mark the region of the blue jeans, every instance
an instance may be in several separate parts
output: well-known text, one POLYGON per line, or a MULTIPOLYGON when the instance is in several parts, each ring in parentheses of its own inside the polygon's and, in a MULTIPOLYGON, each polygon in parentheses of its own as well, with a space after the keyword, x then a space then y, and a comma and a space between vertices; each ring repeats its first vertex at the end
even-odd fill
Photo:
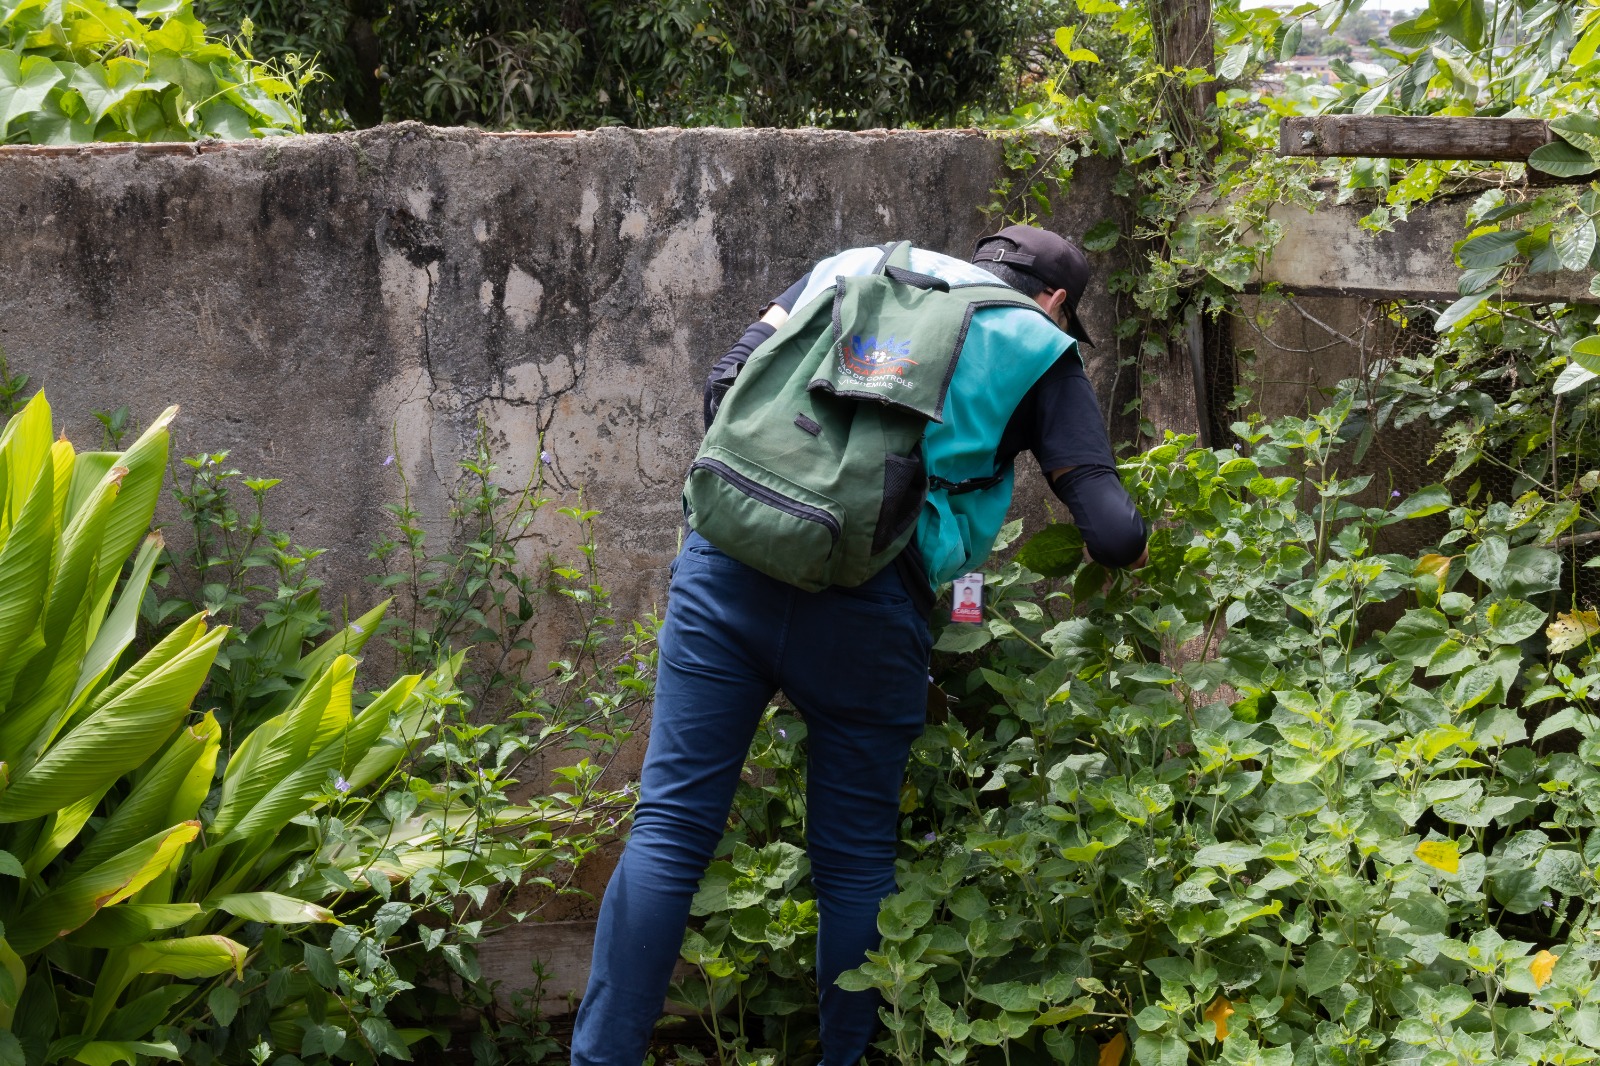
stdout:
POLYGON ((911 744, 924 728, 930 643, 929 628, 891 566, 859 587, 810 593, 776 581, 728 557, 697 534, 691 534, 673 565, 667 615, 660 634, 656 700, 632 833, 603 898, 588 987, 575 1023, 572 1066, 641 1066, 677 960, 692 898, 720 840, 754 731, 770 699, 781 689, 807 721, 807 847, 819 915, 817 969, 823 1066, 856 1066, 878 1029, 876 992, 846 992, 833 983, 881 943, 875 920, 881 900, 893 892, 899 793, 911 744))

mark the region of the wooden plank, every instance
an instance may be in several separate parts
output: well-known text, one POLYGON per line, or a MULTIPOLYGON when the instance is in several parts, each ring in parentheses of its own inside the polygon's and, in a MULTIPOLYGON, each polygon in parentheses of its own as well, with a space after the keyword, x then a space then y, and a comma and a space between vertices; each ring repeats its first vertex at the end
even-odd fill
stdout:
POLYGON ((1525 161, 1534 150, 1553 139, 1545 121, 1536 119, 1473 117, 1335 115, 1287 117, 1281 120, 1279 155, 1290 156, 1502 161, 1525 161))
POLYGON ((1140 399, 1139 416, 1151 429, 1150 441, 1159 444, 1167 431, 1179 434, 1199 434, 1201 426, 1200 415, 1202 392, 1196 386, 1193 361, 1187 343, 1169 341, 1164 352, 1157 353, 1144 352, 1139 356, 1140 399))

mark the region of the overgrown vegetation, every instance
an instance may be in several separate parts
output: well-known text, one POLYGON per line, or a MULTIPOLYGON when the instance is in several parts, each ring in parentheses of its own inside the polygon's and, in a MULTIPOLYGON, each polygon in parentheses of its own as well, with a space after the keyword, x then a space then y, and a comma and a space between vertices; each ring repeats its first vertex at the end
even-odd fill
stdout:
POLYGON ((948 121, 972 106, 1000 105, 1019 77, 1008 59, 1049 24, 1051 5, 903 0, 819 0, 730 5, 688 0, 644 4, 599 0, 571 3, 525 0, 466 3, 455 0, 411 0, 383 6, 359 0, 323 0, 291 5, 269 0, 203 0, 205 16, 227 26, 252 21, 268 54, 317 54, 331 80, 314 88, 312 109, 323 123, 368 125, 404 119, 505 128, 581 128, 605 125, 813 125, 850 128, 948 121))
MULTIPOLYGON (((53 437, 49 408, 41 393, 7 424, 0 443, 5 498, 0 523, 0 689, 0 740, 8 773, 0 814, 4 832, 4 932, 0 1005, 6 1024, 0 1043, 6 1061, 100 1063, 190 1056, 194 1021, 205 1014, 233 1020, 252 944, 302 940, 301 930, 357 915, 325 889, 307 892, 307 881, 354 887, 353 878, 372 881, 395 841, 341 811, 353 830, 335 845, 307 827, 328 825, 323 809, 353 801, 362 810, 393 785, 398 765, 426 734, 430 703, 449 686, 448 674, 403 677, 358 709, 350 701, 358 637, 345 632, 307 656, 301 685, 284 690, 278 712, 235 734, 223 760, 223 729, 213 714, 189 714, 228 631, 194 613, 143 653, 131 653, 142 598, 160 550, 159 536, 145 541, 126 582, 119 582, 123 560, 146 533, 165 472, 168 410, 125 452, 80 452, 53 437)), ((378 1048, 405 1044, 379 1016, 366 1031, 378 1048)), ((290 1010, 309 1010, 310 996, 290 1010)))
MULTIPOLYGON (((398 508, 406 540, 376 553, 409 561, 410 575, 383 583, 406 604, 404 620, 388 621, 389 601, 332 628, 308 568, 315 555, 268 528, 268 495, 277 482, 244 478, 220 452, 185 458, 177 495, 193 544, 176 555, 151 535, 123 579, 121 561, 146 533, 166 471, 168 411, 123 451, 81 452, 54 437, 48 404, 37 394, 7 423, 0 442, 0 733, 8 779, 1 802, 4 940, 0 940, 0 1060, 8 1062, 377 1062, 411 1058, 419 1040, 450 1044, 468 1006, 482 1019, 471 1049, 474 1061, 536 1060, 556 1048, 526 999, 540 979, 530 964, 526 990, 495 993, 480 974, 473 947, 505 921, 527 919, 567 891, 581 856, 612 834, 631 797, 599 780, 651 685, 652 625, 617 626, 593 572, 594 541, 585 540, 582 570, 516 558, 514 541, 549 498, 490 485, 494 465, 485 444, 467 463, 477 479, 457 513, 473 557, 431 551, 413 512, 398 508), (491 676, 465 648, 509 621, 484 611, 505 588, 577 611, 583 634, 544 674, 526 667, 534 647, 512 634, 524 661, 491 676), (363 692, 356 657, 379 632, 424 670, 363 692), (249 492, 241 515, 233 493, 249 492)), ((127 427, 125 411, 101 418, 113 447, 127 427)), ((591 530, 595 512, 566 508, 567 520, 591 530)), ((516 617, 528 623, 539 609, 522 599, 516 617)))
MULTIPOLYGON (((1402 223, 1417 203, 1470 189, 1459 299, 1443 306, 1396 301, 1383 321, 1415 342, 1308 419, 1238 419, 1219 448, 1145 428, 1156 445, 1124 468, 1157 531, 1150 564, 1136 578, 1080 565, 1075 535, 1052 525, 990 574, 990 621, 946 628, 935 672, 952 702, 919 744, 904 795, 901 891, 883 910, 884 949, 847 980, 884 991, 888 1062, 1581 1063, 1600 1052, 1600 616, 1581 584, 1600 526, 1600 454, 1591 421, 1600 370, 1594 306, 1528 305, 1515 299, 1527 273, 1600 270, 1600 5, 1559 0, 1440 0, 1398 24, 1375 47, 1383 72, 1335 62, 1333 83, 1265 72, 1364 14, 1361 0, 1289 10, 1217 4, 1213 40, 1177 55, 1157 5, 1078 0, 1058 16, 1055 69, 1035 79, 1028 60, 1032 30, 1004 6, 773 5, 746 13, 693 5, 395 7, 213 3, 221 19, 259 22, 263 51, 321 51, 334 79, 314 98, 327 123, 385 116, 514 125, 937 121, 1017 84, 1027 99, 998 125, 1054 140, 1007 142, 1018 175, 995 209, 1014 218, 1044 210, 1076 162, 1096 153, 1117 163, 1120 212, 1093 227, 1084 242, 1096 252, 1122 247, 1133 266, 1110 278, 1123 369, 1145 379, 1197 323, 1250 312, 1240 294, 1280 234, 1268 210, 1326 196, 1368 204, 1367 226, 1402 223), (1277 158, 1276 120, 1286 113, 1505 114, 1548 118, 1559 138, 1527 165, 1277 158), (1438 484, 1397 493, 1382 477, 1356 472, 1382 433, 1425 422, 1440 436, 1438 484)), ((200 1062, 377 1060, 432 1033, 439 994, 426 978, 452 972, 450 994, 489 1008, 471 947, 500 918, 561 891, 572 865, 625 811, 628 795, 601 787, 602 764, 647 696, 651 626, 619 624, 594 571, 594 513, 578 501, 561 513, 581 531, 582 558, 570 565, 528 557, 535 517, 548 510, 538 473, 519 493, 496 489, 485 446, 469 458, 448 547, 433 550, 409 501, 374 575, 400 602, 332 628, 314 575, 314 555, 267 528, 271 482, 245 479, 221 454, 186 459, 181 498, 194 549, 158 573, 142 609, 168 636, 145 654, 196 638, 202 605, 232 625, 205 640, 214 708, 168 748, 211 752, 221 767, 213 794, 173 812, 219 833, 151 882, 165 895, 111 900, 102 910, 206 940, 175 978, 88 987, 85 973, 133 974, 176 935, 138 924, 133 942, 77 931, 51 947, 0 957, 0 989, 51 999, 14 1006, 25 1062, 180 1054, 200 1062), (296 794, 273 848, 251 860, 229 799, 260 750, 278 750, 312 721, 375 728, 350 658, 379 627, 412 673, 431 672, 386 716, 390 777, 362 779, 340 761, 296 794), (546 672, 531 668, 542 605, 556 604, 577 639, 546 672), (570 743, 589 751, 548 795, 513 798, 570 743), (258 896, 259 918, 223 907, 231 896, 258 896)), ((705 1023, 725 1062, 805 1062, 814 1057, 814 909, 802 850, 804 722, 775 710, 758 735, 724 852, 697 897, 678 992, 705 1023)), ((76 893, 78 870, 157 771, 122 769, 105 791, 13 825, 16 937, 40 900, 76 893)), ((148 104, 197 96, 173 81, 131 90, 94 120, 97 136, 156 130, 148 104)), ((480 1062, 552 1049, 537 1024, 499 1027, 492 1011, 475 1046, 480 1062)), ((55 105, 70 118, 70 79, 11 116, 12 137, 55 105)), ((6 9, 87 33, 88 6, 6 9)), ((93 649, 79 624, 112 601, 98 594, 49 624, 93 649)), ((148 35, 189 25, 181 8, 130 16, 148 35)), ((147 43, 73 54, 75 63, 154 57, 147 43)), ((0 797, 1 812, 36 768, 26 751, 0 797)), ((97 499, 69 481, 63 519, 97 499)), ((27 382, 0 364, 0 405, 27 382)), ((135 562, 135 588, 155 564, 151 547, 135 562)))
MULTIPOLYGON (((895 1063, 1138 1061, 1406 1061, 1437 1053, 1471 1061, 1583 1061, 1596 1034, 1585 1027, 1595 1008, 1596 830, 1592 646, 1560 594, 1561 561, 1502 504, 1454 503, 1439 485, 1396 501, 1343 471, 1346 399, 1317 417, 1238 427, 1253 457, 1174 439, 1127 466, 1160 523, 1148 568, 1116 579, 1082 561, 1071 527, 1052 527, 990 576, 991 621, 944 628, 939 681, 955 702, 917 745, 903 800, 901 891, 879 916, 885 947, 846 981, 884 990, 889 1034, 879 1047, 895 1063), (1442 544, 1405 556, 1375 550, 1379 531, 1433 516, 1450 520, 1442 544)), ((779 715, 758 738, 755 758, 770 776, 740 792, 737 846, 709 875, 698 904, 716 915, 685 946, 703 979, 685 998, 748 1010, 765 1028, 749 1035, 787 1061, 807 1047, 810 994, 803 978, 816 918, 789 886, 799 878, 801 724, 779 715)))
MULTIPOLYGON (((1230 446, 1211 451, 1144 425, 1157 445, 1124 469, 1142 507, 1159 521, 1149 567, 1130 580, 1082 566, 1071 527, 1051 526, 990 575, 991 621, 944 629, 935 669, 954 706, 919 743, 903 802, 901 890, 879 916, 886 946, 846 981, 884 991, 889 1061, 1135 1063, 1583 1062, 1600 1050, 1595 983, 1599 814, 1592 779, 1595 612, 1575 581, 1595 539, 1594 306, 1517 303, 1513 286, 1528 272, 1596 269, 1596 184, 1528 184, 1529 169, 1571 181, 1599 170, 1600 9, 1589 3, 1439 1, 1387 31, 1382 77, 1336 62, 1334 82, 1261 76, 1268 65, 1362 10, 1359 0, 1272 10, 1217 4, 1214 47, 1183 57, 1151 7, 1083 0, 1057 36, 1059 70, 1008 126, 1062 132, 1063 142, 1010 141, 1018 177, 994 205, 1011 218, 1042 212, 1077 160, 1096 153, 1117 161, 1123 210, 1086 234, 1092 251, 1125 245, 1133 266, 1109 280, 1122 299, 1121 364, 1146 378, 1205 321, 1247 313, 1243 286, 1280 235, 1268 209, 1333 197, 1370 203, 1368 227, 1395 226, 1417 202, 1469 188, 1479 195, 1458 248, 1462 298, 1447 307, 1398 300, 1379 314, 1413 342, 1317 416, 1233 424, 1230 446), (1317 112, 1528 115, 1550 119, 1559 139, 1526 165, 1280 160, 1273 152, 1280 115, 1317 112), (1440 432, 1438 483, 1405 495, 1358 467, 1376 436, 1421 420, 1440 432)), ((741 793, 728 852, 707 878, 684 954, 696 969, 684 1001, 714 1006, 725 1059, 800 1062, 815 1051, 808 962, 816 924, 803 881, 803 724, 776 711, 751 752, 762 776, 741 793)))
POLYGON ((108 0, 9 0, 0 6, 0 143, 70 144, 97 141, 190 141, 208 137, 239 139, 304 131, 300 105, 303 92, 317 77, 308 57, 286 52, 269 60, 256 60, 249 50, 249 26, 230 42, 210 37, 186 0, 142 0, 135 11, 108 0))
MULTIPOLYGON (((398 471, 402 503, 391 507, 397 537, 374 546, 372 582, 399 603, 382 605, 345 624, 335 637, 361 645, 380 634, 393 653, 369 652, 369 659, 398 671, 447 666, 426 737, 389 790, 356 803, 333 782, 338 801, 312 832, 326 856, 370 855, 367 866, 300 864, 295 880, 308 899, 344 901, 343 926, 330 936, 262 946, 245 967, 246 988, 265 988, 274 1011, 257 1010, 252 1024, 214 1028, 189 1051, 196 1059, 243 1062, 263 1053, 308 1062, 388 1060, 424 1037, 443 1045, 458 1039, 451 1029, 477 1013, 480 1025, 470 1042, 475 1062, 536 1061, 557 1048, 527 997, 538 995, 537 960, 530 960, 526 987, 496 991, 483 980, 474 947, 506 922, 534 920, 551 902, 575 891, 571 879, 585 854, 614 836, 633 799, 624 782, 600 779, 652 691, 654 619, 619 624, 595 569, 594 512, 546 496, 541 472, 518 490, 499 486, 487 435, 480 432, 472 454, 464 459, 446 545, 433 549, 398 471), (530 555, 530 524, 548 508, 580 536, 578 566, 563 565, 547 552, 530 555), (537 659, 534 626, 554 613, 573 635, 548 664, 537 659)), ((174 488, 192 540, 156 577, 168 594, 146 596, 146 616, 156 622, 202 604, 215 615, 240 620, 221 650, 207 690, 220 720, 237 730, 271 712, 317 667, 302 651, 330 629, 312 562, 321 553, 296 546, 269 526, 269 495, 280 482, 247 477, 229 465, 226 452, 184 458, 174 488)))
MULTIPOLYGON (((1395 322, 1448 332, 1472 319, 1496 325, 1507 287, 1528 272, 1600 269, 1594 238, 1596 193, 1583 183, 1550 186, 1548 176, 1575 179, 1600 168, 1600 128, 1593 117, 1600 108, 1600 18, 1592 5, 1553 0, 1441 1, 1390 27, 1373 49, 1384 65, 1382 77, 1334 59, 1331 85, 1316 77, 1273 72, 1275 63, 1298 53, 1307 34, 1331 32, 1363 14, 1364 0, 1247 10, 1234 1, 1214 5, 1214 51, 1176 56, 1173 32, 1144 5, 1082 0, 1072 21, 1057 31, 1057 68, 1002 126, 1013 131, 1046 130, 1063 134, 1058 140, 1012 139, 1007 153, 1019 176, 1002 186, 992 211, 1020 218, 1047 211, 1051 192, 1069 184, 1077 160, 1097 154, 1120 164, 1115 187, 1124 208, 1083 235, 1090 251, 1125 250, 1133 264, 1106 279, 1119 301, 1119 362, 1146 387, 1173 350, 1182 351, 1195 316, 1218 322, 1247 311, 1240 298, 1256 267, 1281 237, 1282 227, 1268 216, 1280 204, 1312 208, 1325 197, 1369 203, 1368 227, 1393 227, 1420 201, 1467 191, 1484 193, 1460 249, 1462 299, 1443 309, 1400 311, 1395 322), (1349 159, 1321 162, 1277 157, 1278 123, 1286 115, 1315 113, 1531 116, 1550 120, 1559 139, 1524 164, 1349 159), (1544 183, 1525 180, 1536 170, 1544 183)), ((1548 306, 1533 315, 1580 316, 1553 355, 1564 359, 1594 320, 1591 310, 1548 306)), ((1247 392, 1215 398, 1223 407, 1248 401, 1247 392)), ((1596 350, 1579 343, 1576 358, 1597 358, 1596 350)))

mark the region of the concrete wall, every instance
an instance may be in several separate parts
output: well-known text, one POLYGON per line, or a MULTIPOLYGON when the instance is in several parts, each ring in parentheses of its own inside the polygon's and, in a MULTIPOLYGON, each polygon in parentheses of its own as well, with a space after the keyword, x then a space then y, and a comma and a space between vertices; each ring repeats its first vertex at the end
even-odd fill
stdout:
MULTIPOLYGON (((900 238, 964 254, 985 227, 979 211, 1001 173, 997 143, 972 131, 849 134, 814 131, 616 130, 550 135, 496 135, 404 125, 351 134, 243 144, 0 148, 0 347, 47 392, 68 435, 92 445, 100 433, 90 412, 127 403, 140 422, 174 401, 184 407, 174 431, 179 454, 226 448, 245 472, 282 478, 272 519, 304 545, 325 547, 331 588, 361 606, 375 595, 358 581, 405 472, 419 509, 441 529, 450 485, 481 416, 497 437, 506 481, 523 481, 544 448, 556 490, 583 490, 600 519, 602 566, 627 611, 659 601, 680 527, 679 480, 700 439, 700 383, 706 369, 764 304, 821 257, 841 247, 900 238)), ((1107 175, 1086 165, 1051 224, 1079 233, 1108 212, 1107 175)), ((1095 293, 1082 309, 1092 331, 1110 336, 1109 303, 1095 293)), ((1109 382, 1113 359, 1104 347, 1091 370, 1109 382)))
MULTIPOLYGON (((1456 301, 1460 271, 1455 264, 1452 247, 1467 236, 1466 211, 1487 186, 1472 185, 1413 206, 1405 219, 1395 222, 1392 228, 1378 233, 1361 227, 1361 220, 1375 208, 1376 200, 1364 196, 1344 203, 1333 203, 1333 186, 1323 184, 1324 199, 1313 212, 1280 204, 1271 211, 1272 221, 1282 227, 1282 235, 1263 271, 1262 280, 1280 283, 1284 289, 1308 297, 1360 297, 1383 300, 1403 295, 1410 300, 1456 301)), ((1562 271, 1517 276, 1507 289, 1508 294, 1532 302, 1600 303, 1600 298, 1589 289, 1590 272, 1562 271)))
MULTIPOLYGON (((999 145, 972 131, 849 134, 814 131, 616 130, 550 135, 496 135, 404 125, 351 134, 243 144, 0 148, 0 348, 49 395, 64 432, 85 447, 99 444, 94 412, 127 404, 139 425, 173 402, 184 408, 173 428, 177 455, 226 449, 243 472, 280 478, 268 519, 303 545, 330 549, 318 563, 332 595, 360 611, 380 597, 363 581, 371 545, 391 529, 382 505, 401 499, 403 473, 426 524, 445 531, 450 490, 482 418, 495 438, 505 483, 522 484, 546 451, 552 496, 575 494, 603 512, 597 533, 602 577, 627 615, 661 606, 681 523, 679 485, 700 438, 703 373, 768 301, 836 249, 900 238, 965 256, 986 225, 980 212, 1002 175, 999 145)), ((484 963, 512 991, 525 986, 531 954, 556 968, 546 993, 552 1008, 583 986, 591 906, 567 897, 540 912, 568 922, 515 929, 484 963)), ((1112 211, 1108 168, 1086 160, 1048 224, 1078 234, 1112 211)), ((545 510, 526 545, 530 558, 571 554, 572 524, 545 510)), ((1045 491, 1029 460, 1017 504, 1035 527, 1043 521, 1045 491)), ((1110 340, 1114 325, 1109 299, 1096 288, 1080 309, 1092 333, 1110 340)), ((1105 393, 1116 370, 1113 349, 1090 349, 1090 372, 1105 393)), ((604 854, 581 873, 581 883, 598 890, 609 865, 604 854)), ((640 743, 616 762, 617 775, 635 773, 640 743)))
MULTIPOLYGON (((0 148, 0 348, 50 396, 63 430, 85 446, 99 441, 92 411, 127 404, 140 424, 172 402, 184 408, 174 427, 176 454, 229 449, 233 466, 281 481, 269 520, 302 544, 330 549, 320 562, 332 594, 358 611, 379 598, 363 581, 370 546, 390 529, 382 506, 401 498, 403 472, 426 523, 442 532, 456 472, 482 418, 496 441, 505 483, 522 483, 546 451, 553 496, 577 492, 598 509, 601 574, 626 614, 660 605, 680 527, 678 486, 699 441, 702 374, 760 308, 819 258, 842 247, 900 238, 963 255, 986 226, 979 210, 1002 175, 1000 146, 974 131, 840 133, 766 130, 614 130, 552 135, 496 135, 404 125, 356 133, 243 144, 0 148)), ((1354 224, 1365 207, 1282 213, 1287 234, 1266 273, 1304 297, 1268 322, 1232 324, 1234 345, 1255 351, 1245 370, 1263 414, 1303 413, 1317 392, 1359 372, 1390 337, 1359 299, 1403 290, 1452 297, 1449 245, 1460 237, 1461 204, 1419 210, 1393 234, 1372 236, 1354 224)), ((530 955, 555 968, 545 994, 553 1010, 583 986, 591 908, 558 903, 542 913, 569 921, 510 929, 484 964, 511 991, 526 986, 530 955)), ((1106 164, 1085 159, 1047 224, 1073 235, 1116 212, 1106 164)), ((1094 287, 1080 310, 1092 334, 1108 342, 1085 353, 1104 407, 1116 372, 1111 301, 1094 287)), ((530 556, 571 551, 571 525, 546 513, 527 545, 530 556)), ((1387 459, 1409 481, 1425 481, 1429 441, 1400 439, 1387 459)), ((1020 481, 1017 511, 1037 527, 1048 495, 1030 469, 1020 481)), ((1186 377, 1176 374, 1160 388, 1185 421, 1196 419, 1186 377)), ((1582 299, 1569 277, 1537 279, 1555 292, 1582 299)), ((596 889, 608 864, 600 862, 583 876, 596 889)), ((636 769, 637 749, 617 763, 621 775, 636 769)), ((1120 264, 1095 256, 1102 277, 1120 264)))

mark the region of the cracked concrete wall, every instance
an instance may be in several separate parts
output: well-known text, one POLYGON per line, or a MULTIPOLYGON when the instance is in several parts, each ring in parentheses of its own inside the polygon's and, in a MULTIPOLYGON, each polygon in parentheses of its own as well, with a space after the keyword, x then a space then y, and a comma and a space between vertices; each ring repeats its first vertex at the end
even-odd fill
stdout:
MULTIPOLYGON (((91 413, 127 404, 140 426, 172 402, 184 408, 173 427, 175 455, 230 450, 230 466, 283 481, 270 495, 269 522, 302 545, 328 549, 316 564, 331 606, 359 613, 382 596, 365 581, 372 544, 393 531, 384 508, 406 492, 431 531, 447 531, 450 493, 482 419, 493 437, 503 483, 520 485, 542 467, 552 497, 596 508, 599 569, 623 618, 664 606, 667 569, 680 537, 680 480, 700 441, 702 376, 760 309, 820 258, 844 247, 901 238, 963 255, 986 227, 980 211, 1003 172, 999 145, 974 131, 851 134, 814 131, 612 130, 560 135, 495 135, 411 125, 249 144, 0 148, 0 340, 12 367, 48 391, 61 429, 82 446, 98 446, 100 430, 91 413)), ((485 957, 525 984, 527 952, 570 963, 546 991, 559 998, 582 988, 584 950, 557 950, 583 926, 540 926, 485 957)), ((1078 234, 1110 212, 1109 167, 1089 159, 1050 223, 1078 234)), ((576 559, 575 526, 546 507, 522 546, 529 558, 576 559)), ((1115 325, 1108 297, 1097 287, 1080 310, 1093 334, 1110 339, 1115 325)), ((1018 512, 1042 523, 1047 492, 1031 468, 1020 480, 1018 512)), ((530 898, 544 918, 584 918, 593 903, 530 898)), ((1116 372, 1113 348, 1090 350, 1090 371, 1104 391, 1116 372)), ((579 870, 580 884, 598 891, 611 865, 609 847, 579 870)), ((540 664, 559 653, 560 618, 541 633, 540 664)), ((626 746, 613 773, 634 775, 644 745, 626 746)))
MULTIPOLYGON (((447 531, 450 493, 482 419, 494 439, 502 483, 520 485, 541 469, 553 498, 596 508, 599 570, 623 618, 664 606, 667 569, 681 535, 680 480, 700 441, 702 376, 764 305, 821 258, 841 248, 901 238, 964 256, 986 226, 980 211, 1003 173, 999 144, 973 131, 846 133, 766 130, 612 130, 556 135, 496 135, 407 124, 357 133, 240 144, 0 148, 0 340, 13 368, 47 390, 62 429, 82 446, 98 446, 100 430, 91 413, 127 404, 141 426, 171 402, 184 408, 173 427, 175 455, 228 450, 230 466, 283 483, 271 493, 268 521, 302 545, 328 549, 315 566, 327 582, 326 604, 358 613, 378 600, 367 552, 393 528, 384 508, 406 492, 432 532, 447 531)), ((1086 159, 1048 224, 1079 234, 1111 211, 1109 166, 1086 159)), ((577 559, 575 526, 546 507, 522 546, 529 559, 577 559)), ((1037 529, 1049 494, 1025 459, 1017 507, 1037 529)), ((1097 285, 1080 308, 1092 334, 1110 340, 1115 325, 1109 298, 1097 285)), ((1089 350, 1090 373, 1105 392, 1116 371, 1112 344, 1089 350)), ((541 633, 540 664, 559 653, 560 618, 541 633)), ((586 886, 597 889, 609 865, 603 858, 583 871, 586 886)), ((633 774, 643 744, 629 745, 615 769, 633 774)), ((1098 256, 1102 276, 1121 264, 1098 256)), ((565 904, 543 914, 576 916, 565 904)))
MULTIPOLYGON (((442 529, 448 493, 481 416, 495 435, 506 482, 524 481, 545 450, 552 487, 600 508, 600 561, 624 611, 659 604, 680 526, 678 487, 699 440, 701 376, 757 311, 817 259, 841 247, 903 237, 962 254, 985 227, 980 212, 1002 170, 998 145, 973 131, 855 134, 814 131, 612 130, 560 135, 498 135, 406 125, 356 133, 243 144, 0 149, 0 347, 49 394, 65 431, 91 445, 100 433, 90 412, 126 403, 141 423, 173 401, 184 407, 174 429, 178 454, 229 449, 233 466, 282 480, 270 518, 302 544, 330 549, 321 561, 332 591, 359 609, 377 596, 359 580, 406 473, 417 509, 442 529)), ((1078 233, 1109 211, 1108 174, 1088 160, 1051 223, 1078 233)), ((1091 329, 1109 338, 1113 322, 1102 290, 1083 309, 1091 329)), ((570 549, 569 524, 553 517, 535 531, 570 549)), ((1112 358, 1106 346, 1090 369, 1109 383, 1112 358)), ((1025 482, 1024 505, 1039 513, 1040 482, 1025 482)))

